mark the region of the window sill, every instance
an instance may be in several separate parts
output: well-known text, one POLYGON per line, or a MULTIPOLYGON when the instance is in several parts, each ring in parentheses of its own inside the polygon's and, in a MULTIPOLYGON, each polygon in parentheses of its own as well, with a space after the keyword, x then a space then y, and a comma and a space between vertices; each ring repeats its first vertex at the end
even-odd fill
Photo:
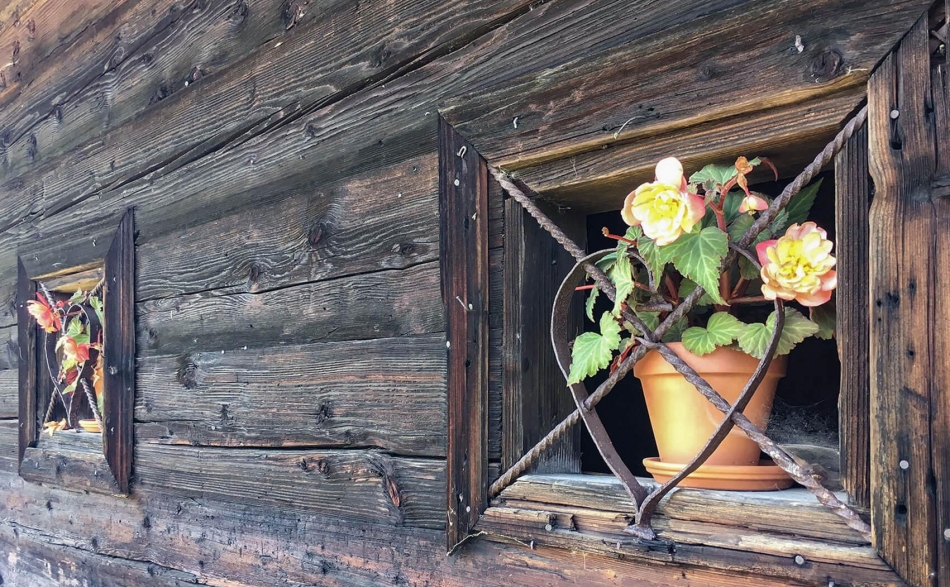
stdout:
MULTIPOLYGON (((610 476, 570 474, 523 476, 492 502, 475 527, 491 540, 568 549, 661 564, 678 564, 784 578, 822 586, 851 584, 904 585, 861 535, 854 531, 803 488, 771 492, 735 492, 688 489, 676 489, 660 503, 653 525, 659 539, 642 543, 623 531, 633 518, 636 509, 618 481, 610 476)), ((649 488, 656 486, 652 480, 640 479, 649 488)))
POLYGON ((50 436, 44 433, 37 442, 37 446, 27 448, 20 466, 20 475, 28 481, 65 489, 112 495, 121 494, 102 450, 102 435, 69 431, 62 431, 50 436))

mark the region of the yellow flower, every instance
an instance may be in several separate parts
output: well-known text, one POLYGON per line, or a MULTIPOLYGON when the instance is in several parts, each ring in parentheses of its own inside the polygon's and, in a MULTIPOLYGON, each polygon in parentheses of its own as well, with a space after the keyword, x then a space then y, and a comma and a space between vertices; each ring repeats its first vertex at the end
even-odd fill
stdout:
POLYGON ((703 199, 698 195, 688 193, 682 166, 677 159, 671 157, 663 160, 656 166, 656 181, 643 184, 626 197, 621 214, 625 222, 631 226, 641 226, 645 235, 654 240, 658 246, 670 244, 676 240, 685 232, 689 232, 705 215, 705 207, 703 199))
POLYGON ((801 225, 794 224, 788 228, 785 235, 776 240, 765 241, 755 246, 762 267, 760 274, 763 284, 761 289, 765 298, 771 300, 778 298, 797 301, 806 306, 818 306, 828 301, 836 285, 835 257, 830 254, 834 244, 827 238, 827 233, 813 222, 807 222, 801 225))

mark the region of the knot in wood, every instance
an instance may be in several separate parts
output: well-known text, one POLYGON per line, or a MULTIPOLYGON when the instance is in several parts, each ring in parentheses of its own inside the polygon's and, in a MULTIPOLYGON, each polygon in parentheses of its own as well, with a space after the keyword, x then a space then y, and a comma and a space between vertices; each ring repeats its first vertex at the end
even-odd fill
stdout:
POLYGON ((178 366, 176 376, 176 380, 187 389, 195 389, 198 385, 198 376, 197 378, 198 366, 189 355, 183 355, 178 358, 178 366))
POLYGON ((292 28, 301 20, 304 15, 304 3, 298 0, 291 0, 283 4, 281 13, 282 21, 285 26, 285 30, 288 30, 292 28))
POLYGON ((308 232, 307 239, 309 245, 311 249, 316 249, 324 238, 326 232, 326 228, 324 222, 318 222, 312 226, 308 232))
POLYGON ((246 21, 249 11, 248 3, 244 0, 238 0, 234 5, 228 15, 228 21, 232 24, 236 26, 242 25, 246 21))
POLYGON ((386 48, 385 44, 382 44, 373 52, 371 64, 375 68, 383 67, 392 56, 392 52, 386 48))
POLYGON ((248 270, 248 287, 249 289, 256 285, 260 277, 264 270, 256 263, 251 263, 248 270))
POLYGON ((327 402, 321 402, 316 414, 315 420, 318 425, 323 423, 330 419, 332 415, 331 410, 331 405, 327 402))
POLYGON ((828 81, 838 76, 841 72, 843 60, 842 56, 836 51, 831 49, 825 49, 812 58, 810 65, 812 75, 816 81, 828 81))

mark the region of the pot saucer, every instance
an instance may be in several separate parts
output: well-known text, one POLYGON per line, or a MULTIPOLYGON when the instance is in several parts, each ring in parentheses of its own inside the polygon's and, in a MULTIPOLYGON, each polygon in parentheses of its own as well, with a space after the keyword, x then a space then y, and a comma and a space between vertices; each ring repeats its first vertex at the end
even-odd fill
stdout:
POLYGON ((99 424, 96 420, 92 419, 90 420, 79 420, 78 424, 85 432, 96 433, 101 433, 101 428, 99 424))
MULTIPOLYGON (((766 491, 784 489, 791 486, 795 483, 788 474, 770 460, 763 460, 756 466, 739 466, 703 465, 684 479, 678 486, 692 488, 745 491, 766 491)), ((685 464, 663 463, 656 457, 643 459, 644 466, 658 483, 664 483, 683 468, 685 464)))

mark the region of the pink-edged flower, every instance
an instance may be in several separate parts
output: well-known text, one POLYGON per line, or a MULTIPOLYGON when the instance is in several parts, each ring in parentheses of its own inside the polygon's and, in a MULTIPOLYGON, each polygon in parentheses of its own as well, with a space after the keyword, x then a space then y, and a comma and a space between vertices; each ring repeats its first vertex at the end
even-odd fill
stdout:
POLYGON ((705 216, 705 204, 700 196, 688 192, 682 165, 676 158, 671 157, 658 162, 656 169, 656 182, 644 183, 626 197, 621 214, 625 222, 631 226, 641 226, 645 235, 654 240, 659 247, 676 241, 684 232, 688 232, 705 216))
POLYGON ((752 214, 757 211, 767 210, 769 204, 762 198, 756 195, 752 194, 744 197, 738 209, 739 213, 747 213, 752 214))
POLYGON ((78 343, 73 337, 65 337, 63 344, 63 353, 66 358, 81 363, 89 360, 90 344, 78 343))
POLYGON ((771 300, 778 298, 797 301, 806 306, 818 306, 827 302, 837 284, 835 267, 836 259, 831 254, 833 243, 827 239, 827 233, 813 222, 807 222, 801 225, 794 224, 788 228, 785 235, 776 240, 764 241, 755 247, 762 267, 760 274, 763 284, 761 289, 765 298, 771 300))
POLYGON ((30 300, 26 305, 28 313, 37 321, 37 324, 47 332, 52 333, 58 331, 61 327, 61 322, 59 317, 55 310, 50 307, 45 299, 41 294, 37 293, 36 296, 38 301, 30 300))

